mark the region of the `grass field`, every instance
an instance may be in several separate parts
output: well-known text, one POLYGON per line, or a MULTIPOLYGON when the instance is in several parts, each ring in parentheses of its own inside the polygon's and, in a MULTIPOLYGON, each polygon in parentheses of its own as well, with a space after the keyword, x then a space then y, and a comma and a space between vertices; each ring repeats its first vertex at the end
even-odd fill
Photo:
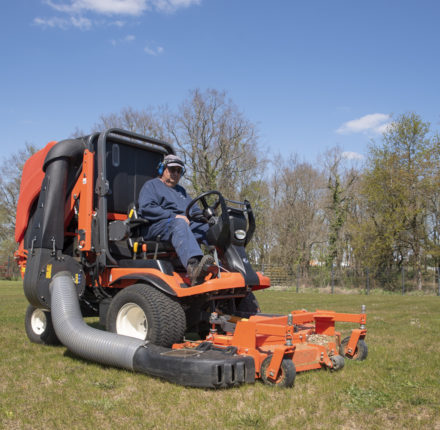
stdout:
MULTIPOLYGON (((342 372, 316 371, 298 374, 293 389, 277 389, 258 383, 238 388, 218 391, 184 388, 147 376, 84 361, 67 352, 65 347, 49 347, 29 343, 24 330, 24 314, 27 305, 20 282, 0 281, 0 320, 2 331, 0 342, 0 428, 5 429, 208 429, 216 428, 241 429, 440 429, 440 297, 429 296, 297 294, 293 291, 267 291, 256 293, 265 312, 284 313, 294 309, 330 309, 342 312, 359 312, 362 304, 367 305, 367 342, 369 349, 368 360, 361 362, 347 362, 342 372)), ((350 326, 341 326, 341 332, 348 334, 350 326)))

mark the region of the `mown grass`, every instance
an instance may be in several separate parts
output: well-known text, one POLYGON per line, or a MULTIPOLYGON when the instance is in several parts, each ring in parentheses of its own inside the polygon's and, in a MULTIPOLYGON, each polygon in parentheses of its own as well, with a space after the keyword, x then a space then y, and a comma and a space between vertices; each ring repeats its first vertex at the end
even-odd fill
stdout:
MULTIPOLYGON (((363 295, 331 295, 299 293, 292 291, 267 291, 256 293, 262 307, 266 312, 283 313, 295 309, 331 309, 343 312, 359 312, 362 304, 367 305, 369 357, 363 362, 348 362, 342 372, 315 371, 298 374, 293 389, 278 390, 259 383, 238 388, 218 391, 185 388, 143 375, 84 361, 72 355, 63 347, 46 347, 29 343, 24 331, 24 314, 27 305, 20 282, 4 281, 0 283, 0 320, 2 331, 0 342, 0 429, 116 429, 215 428, 238 429, 329 429, 440 429, 440 342, 440 297, 433 296, 363 295)), ((350 326, 345 325, 340 329, 348 335, 350 326)))

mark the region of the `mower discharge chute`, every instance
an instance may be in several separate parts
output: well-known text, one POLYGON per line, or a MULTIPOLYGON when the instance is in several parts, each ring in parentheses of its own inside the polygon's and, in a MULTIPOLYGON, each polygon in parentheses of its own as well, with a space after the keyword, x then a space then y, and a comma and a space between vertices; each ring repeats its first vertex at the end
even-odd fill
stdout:
POLYGON ((245 251, 255 229, 255 222, 250 203, 227 200, 217 191, 210 191, 195 198, 187 208, 201 202, 204 221, 209 224, 207 252, 211 252, 220 270, 207 276, 202 284, 193 287, 171 244, 159 241, 144 241, 142 232, 148 221, 137 216, 137 200, 142 184, 156 175, 156 168, 165 155, 174 153, 173 147, 164 142, 115 128, 85 137, 50 143, 25 163, 18 202, 15 236, 19 246, 16 256, 23 277, 24 291, 29 304, 25 319, 26 332, 31 341, 46 344, 62 343, 79 356, 102 363, 151 374, 183 385, 202 387, 226 387, 251 382, 260 377, 265 383, 289 386, 293 384, 296 372, 324 367, 337 370, 343 367, 345 357, 363 360, 366 356, 365 309, 359 314, 344 314, 327 311, 294 311, 285 316, 266 315, 261 313, 253 291, 270 287, 270 279, 252 268, 245 251), (339 321, 361 324, 343 341, 334 326, 339 321), (98 316, 106 332, 91 328, 82 319, 88 316, 98 316))

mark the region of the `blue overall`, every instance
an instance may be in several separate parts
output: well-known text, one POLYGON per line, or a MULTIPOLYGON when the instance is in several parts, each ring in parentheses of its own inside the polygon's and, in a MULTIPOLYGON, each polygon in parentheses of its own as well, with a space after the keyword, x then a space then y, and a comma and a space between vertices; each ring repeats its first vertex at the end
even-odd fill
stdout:
MULTIPOLYGON (((162 182, 159 178, 155 178, 146 182, 141 189, 139 196, 139 215, 151 222, 144 233, 144 240, 155 240, 160 234, 160 240, 171 242, 182 264, 187 267, 189 258, 202 256, 203 254, 197 240, 206 243, 206 233, 209 227, 208 224, 192 221, 189 226, 184 219, 176 218, 176 215, 184 215, 188 205, 192 200, 187 194, 184 188, 179 185, 173 187, 169 187, 162 182)), ((201 215, 201 209, 195 204, 191 210, 191 216, 201 215)))

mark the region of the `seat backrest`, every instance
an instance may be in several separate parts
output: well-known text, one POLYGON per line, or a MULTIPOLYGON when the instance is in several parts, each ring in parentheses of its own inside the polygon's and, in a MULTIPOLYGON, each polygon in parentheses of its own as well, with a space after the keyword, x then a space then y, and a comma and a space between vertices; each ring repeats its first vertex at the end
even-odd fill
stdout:
POLYGON ((111 192, 107 198, 107 208, 108 212, 119 213, 127 213, 127 210, 133 202, 137 202, 140 191, 144 183, 157 175, 157 167, 163 157, 161 153, 151 150, 119 143, 110 142, 108 142, 106 158, 107 178, 111 192))

